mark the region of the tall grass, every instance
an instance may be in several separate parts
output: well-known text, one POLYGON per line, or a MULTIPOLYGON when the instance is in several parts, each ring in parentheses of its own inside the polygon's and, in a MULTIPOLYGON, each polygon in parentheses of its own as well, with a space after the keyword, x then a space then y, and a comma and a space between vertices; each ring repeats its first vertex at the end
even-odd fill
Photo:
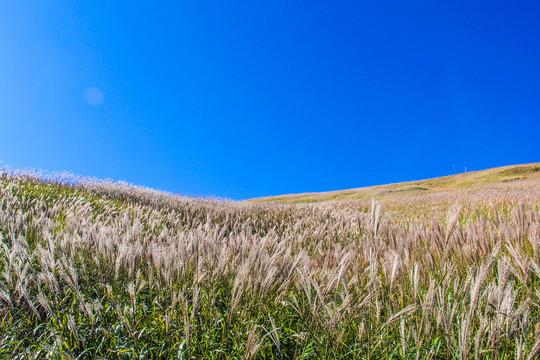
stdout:
POLYGON ((388 204, 351 202, 298 205, 240 203, 179 197, 125 184, 59 177, 46 178, 32 174, 3 172, 0 178, 0 358, 103 359, 243 359, 388 358, 411 359, 532 359, 540 354, 539 290, 540 276, 540 186, 533 184, 523 188, 479 189, 457 195, 450 193, 413 197, 388 204))

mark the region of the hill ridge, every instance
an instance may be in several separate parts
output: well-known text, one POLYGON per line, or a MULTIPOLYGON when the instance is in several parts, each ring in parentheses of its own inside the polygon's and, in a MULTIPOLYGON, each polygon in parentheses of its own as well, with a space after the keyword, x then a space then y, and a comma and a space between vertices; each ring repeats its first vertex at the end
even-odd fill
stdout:
POLYGON ((331 191, 278 195, 258 198, 247 200, 253 202, 313 202, 337 200, 364 200, 373 197, 381 197, 406 195, 415 195, 443 191, 465 189, 497 184, 526 180, 532 181, 540 186, 540 162, 524 164, 510 165, 498 167, 427 179, 401 182, 331 191))

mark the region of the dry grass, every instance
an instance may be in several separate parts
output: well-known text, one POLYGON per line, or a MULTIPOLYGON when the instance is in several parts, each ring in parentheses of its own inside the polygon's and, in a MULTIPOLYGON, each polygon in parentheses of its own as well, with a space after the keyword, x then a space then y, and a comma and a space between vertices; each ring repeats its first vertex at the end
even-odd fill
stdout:
POLYGON ((283 359, 334 358, 473 359, 534 358, 539 352, 540 256, 540 186, 534 180, 524 187, 501 185, 457 193, 448 191, 379 201, 326 202, 313 204, 242 203, 185 198, 127 185, 54 175, 43 181, 43 174, 3 173, 0 181, 0 358, 18 359, 37 358, 66 359, 84 358, 283 359))
POLYGON ((523 189, 528 187, 532 184, 537 186, 540 182, 540 163, 532 163, 530 164, 514 165, 478 171, 474 171, 455 175, 424 180, 374 186, 362 188, 316 193, 293 194, 254 199, 249 202, 307 203, 325 201, 348 200, 369 200, 373 198, 380 200, 390 200, 447 192, 474 192, 488 189, 507 188, 523 189))

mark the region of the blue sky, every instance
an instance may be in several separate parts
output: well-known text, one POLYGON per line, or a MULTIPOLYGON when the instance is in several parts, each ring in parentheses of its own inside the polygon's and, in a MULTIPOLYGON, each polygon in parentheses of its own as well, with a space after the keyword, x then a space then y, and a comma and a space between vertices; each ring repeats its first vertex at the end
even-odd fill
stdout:
POLYGON ((68 170, 80 175, 120 180, 181 194, 208 195, 238 199, 289 193, 334 190, 427 178, 505 165, 540 161, 540 26, 537 20, 540 9, 538 1, 247 1, 91 1, 9 0, 0 2, 0 160, 14 168, 68 170))

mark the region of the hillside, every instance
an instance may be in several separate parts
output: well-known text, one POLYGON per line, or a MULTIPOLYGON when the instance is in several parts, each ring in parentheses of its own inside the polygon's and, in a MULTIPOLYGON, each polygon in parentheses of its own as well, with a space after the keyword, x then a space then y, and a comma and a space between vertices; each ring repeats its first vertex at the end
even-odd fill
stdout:
POLYGON ((369 200, 373 198, 381 200, 397 198, 407 196, 422 195, 448 191, 463 191, 469 189, 479 189, 492 187, 513 182, 509 187, 524 186, 531 183, 540 186, 540 163, 533 163, 529 164, 514 165, 464 173, 424 180, 405 182, 344 190, 314 193, 305 193, 265 197, 249 200, 255 202, 276 202, 293 203, 329 201, 338 200, 369 200))
MULTIPOLYGON (((182 197, 130 185, 57 174, 0 171, 0 359, 399 359, 535 359, 540 352, 540 292, 540 188, 535 164, 418 182, 437 189, 476 188, 456 195, 455 190, 412 196, 381 196, 381 200, 328 201, 306 204, 232 202, 182 197), (519 177, 524 179, 501 183, 519 177)), ((390 185, 374 191, 389 191, 390 185)))

